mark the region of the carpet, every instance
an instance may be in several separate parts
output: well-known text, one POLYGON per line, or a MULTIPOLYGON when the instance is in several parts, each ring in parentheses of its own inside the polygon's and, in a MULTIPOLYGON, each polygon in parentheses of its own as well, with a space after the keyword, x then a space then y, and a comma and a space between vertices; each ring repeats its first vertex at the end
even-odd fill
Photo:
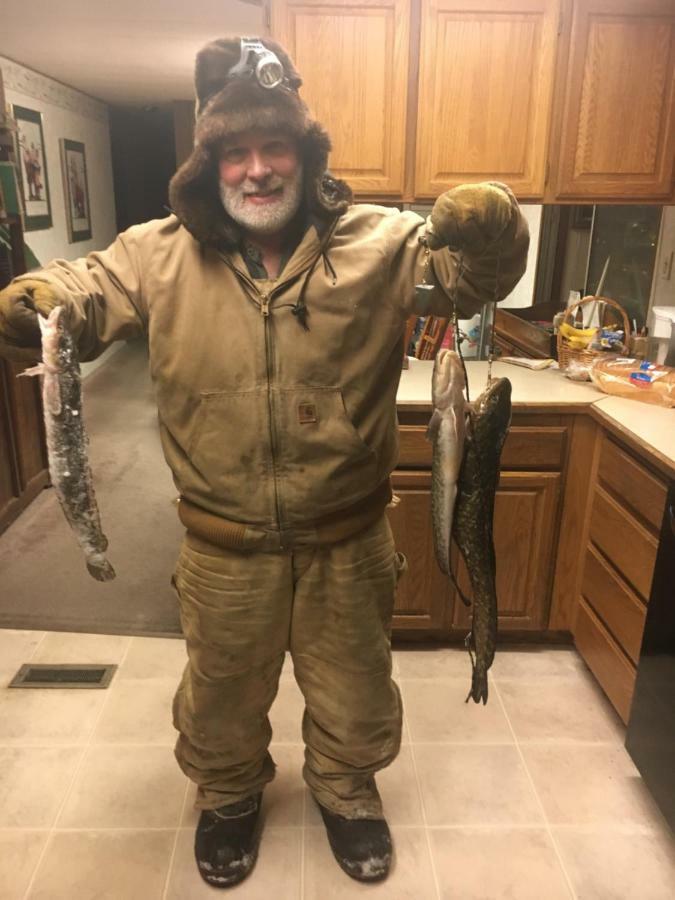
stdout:
POLYGON ((149 375, 146 343, 134 341, 127 344, 84 380, 84 415, 90 439, 90 461, 103 527, 109 541, 108 556, 118 575, 111 583, 98 583, 87 573, 82 552, 64 517, 52 488, 45 489, 0 538, 0 627, 11 628, 119 634, 168 636, 181 634, 177 599, 169 583, 184 530, 171 503, 177 492, 161 452, 153 390, 149 375))

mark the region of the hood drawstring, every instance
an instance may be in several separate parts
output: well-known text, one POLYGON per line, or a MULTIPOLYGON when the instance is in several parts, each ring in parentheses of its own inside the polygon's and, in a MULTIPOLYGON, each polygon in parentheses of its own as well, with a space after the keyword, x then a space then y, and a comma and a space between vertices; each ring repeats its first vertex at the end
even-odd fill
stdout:
POLYGON ((333 286, 337 281, 337 274, 328 257, 327 248, 329 242, 337 226, 339 217, 336 217, 332 224, 326 232, 321 242, 320 251, 313 263, 307 272, 303 282, 297 302, 291 306, 291 311, 305 331, 310 331, 309 327, 307 323, 307 319, 309 312, 305 304, 305 296, 310 278, 319 260, 323 259, 325 272, 331 271, 333 286))

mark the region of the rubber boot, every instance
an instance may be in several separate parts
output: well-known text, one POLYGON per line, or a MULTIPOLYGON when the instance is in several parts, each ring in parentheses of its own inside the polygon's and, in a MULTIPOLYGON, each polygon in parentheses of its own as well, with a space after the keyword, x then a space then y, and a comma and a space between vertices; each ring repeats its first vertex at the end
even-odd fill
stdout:
POLYGON ((350 877, 363 882, 375 882, 384 880, 387 876, 391 866, 393 851, 391 836, 387 823, 384 819, 347 818, 331 812, 318 803, 332 851, 339 865, 350 877))
POLYGON ((260 813, 262 792, 242 801, 213 810, 202 811, 195 835, 195 856, 200 875, 209 885, 219 888, 232 887, 245 879, 256 862, 262 829, 262 817, 260 813))

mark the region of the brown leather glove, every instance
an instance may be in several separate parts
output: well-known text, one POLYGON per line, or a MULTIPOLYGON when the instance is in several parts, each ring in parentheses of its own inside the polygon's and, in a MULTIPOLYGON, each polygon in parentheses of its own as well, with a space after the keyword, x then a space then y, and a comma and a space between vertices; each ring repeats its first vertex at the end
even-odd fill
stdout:
POLYGON ((464 184, 447 191, 436 200, 427 227, 427 243, 433 251, 447 246, 451 251, 465 251, 469 256, 478 257, 503 235, 514 216, 514 210, 505 186, 495 182, 484 182, 476 184, 464 184))
POLYGON ((67 305, 54 287, 40 280, 34 279, 24 279, 11 283, 0 292, 0 356, 16 362, 32 362, 40 355, 41 340, 38 322, 38 313, 47 317, 56 305, 67 305))

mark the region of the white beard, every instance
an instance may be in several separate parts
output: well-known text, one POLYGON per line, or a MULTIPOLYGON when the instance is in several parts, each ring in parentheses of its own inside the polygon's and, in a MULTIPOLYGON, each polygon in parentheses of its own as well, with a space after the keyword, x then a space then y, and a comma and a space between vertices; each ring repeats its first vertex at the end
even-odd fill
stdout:
POLYGON ((283 229, 294 217, 300 206, 302 198, 303 176, 302 165, 298 164, 296 172, 287 178, 272 175, 268 181, 262 184, 246 180, 234 188, 220 181, 220 197, 225 210, 234 221, 249 232, 265 235, 275 234, 283 229), (278 200, 268 205, 256 205, 246 199, 247 195, 262 189, 273 190, 279 187, 284 188, 278 200))

